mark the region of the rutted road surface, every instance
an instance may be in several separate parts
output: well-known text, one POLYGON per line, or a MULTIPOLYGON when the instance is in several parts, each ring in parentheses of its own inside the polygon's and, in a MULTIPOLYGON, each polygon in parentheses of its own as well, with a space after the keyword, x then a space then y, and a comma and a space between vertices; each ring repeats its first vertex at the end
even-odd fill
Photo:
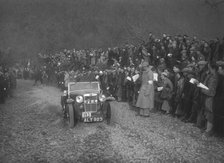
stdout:
POLYGON ((112 124, 108 126, 106 123, 80 123, 73 129, 69 128, 67 122, 63 121, 60 103, 61 92, 57 88, 49 86, 32 86, 33 82, 31 81, 18 80, 18 87, 13 98, 8 98, 6 104, 0 106, 0 162, 6 163, 9 162, 21 163, 32 162, 39 162, 43 163, 52 162, 64 163, 75 162, 87 162, 91 163, 96 162, 163 162, 224 162, 224 139, 213 137, 209 138, 203 137, 199 130, 190 124, 185 124, 174 118, 157 113, 152 113, 149 118, 135 117, 134 111, 130 109, 126 103, 112 102, 112 124))

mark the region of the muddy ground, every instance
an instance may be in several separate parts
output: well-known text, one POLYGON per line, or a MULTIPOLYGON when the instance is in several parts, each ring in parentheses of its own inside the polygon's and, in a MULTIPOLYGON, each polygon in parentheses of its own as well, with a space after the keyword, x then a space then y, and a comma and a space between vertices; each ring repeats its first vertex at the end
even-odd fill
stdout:
POLYGON ((40 163, 56 162, 60 163, 81 162, 86 163, 103 162, 171 162, 224 162, 224 138, 216 137, 206 137, 196 128, 190 124, 186 124, 172 117, 158 113, 152 113, 149 118, 136 117, 134 111, 125 103, 112 102, 112 124, 108 125, 105 123, 80 123, 73 129, 69 128, 67 122, 63 120, 60 104, 60 97, 62 92, 55 87, 42 85, 34 86, 32 81, 18 80, 18 85, 13 98, 8 98, 6 104, 0 104, 0 162, 6 163, 10 162, 23 163, 29 162, 40 163))

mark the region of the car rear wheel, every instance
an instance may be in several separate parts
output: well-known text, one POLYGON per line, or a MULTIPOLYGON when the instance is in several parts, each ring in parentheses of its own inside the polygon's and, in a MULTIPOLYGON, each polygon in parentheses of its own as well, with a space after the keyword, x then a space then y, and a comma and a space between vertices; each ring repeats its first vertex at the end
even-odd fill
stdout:
POLYGON ((74 108, 70 105, 68 105, 69 119, 69 127, 72 128, 75 126, 75 113, 74 108))

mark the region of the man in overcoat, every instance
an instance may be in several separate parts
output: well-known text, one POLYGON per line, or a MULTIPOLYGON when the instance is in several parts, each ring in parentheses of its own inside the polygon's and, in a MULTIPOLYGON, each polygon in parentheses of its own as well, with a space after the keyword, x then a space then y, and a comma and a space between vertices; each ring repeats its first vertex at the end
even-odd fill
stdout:
POLYGON ((142 65, 143 72, 142 77, 142 82, 139 94, 137 101, 136 106, 138 109, 137 115, 139 115, 147 117, 149 116, 149 112, 154 108, 154 92, 153 77, 153 73, 151 69, 151 67, 148 62, 143 62, 142 65))
MULTIPOLYGON (((204 81, 203 84, 209 88, 207 89, 201 88, 201 90, 203 97, 202 108, 199 116, 201 116, 202 117, 198 119, 201 120, 205 120, 206 123, 205 130, 206 128, 205 132, 208 136, 212 134, 213 132, 213 120, 214 116, 213 111, 213 99, 216 93, 216 89, 218 82, 217 67, 215 64, 211 63, 208 65, 209 72, 204 81)), ((200 124, 200 122, 198 122, 199 124, 200 124)), ((202 126, 203 125, 202 123, 201 121, 202 126)), ((197 83, 198 85, 198 82, 197 83)))

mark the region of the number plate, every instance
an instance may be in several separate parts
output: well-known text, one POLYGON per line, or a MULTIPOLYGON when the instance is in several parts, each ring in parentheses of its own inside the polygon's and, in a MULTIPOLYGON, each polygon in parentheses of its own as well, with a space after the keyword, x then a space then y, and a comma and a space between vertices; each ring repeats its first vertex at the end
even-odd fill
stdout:
POLYGON ((91 112, 82 112, 82 118, 87 118, 91 117, 91 112))
POLYGON ((98 122, 103 121, 103 117, 91 117, 89 118, 84 118, 83 121, 86 122, 98 122))

